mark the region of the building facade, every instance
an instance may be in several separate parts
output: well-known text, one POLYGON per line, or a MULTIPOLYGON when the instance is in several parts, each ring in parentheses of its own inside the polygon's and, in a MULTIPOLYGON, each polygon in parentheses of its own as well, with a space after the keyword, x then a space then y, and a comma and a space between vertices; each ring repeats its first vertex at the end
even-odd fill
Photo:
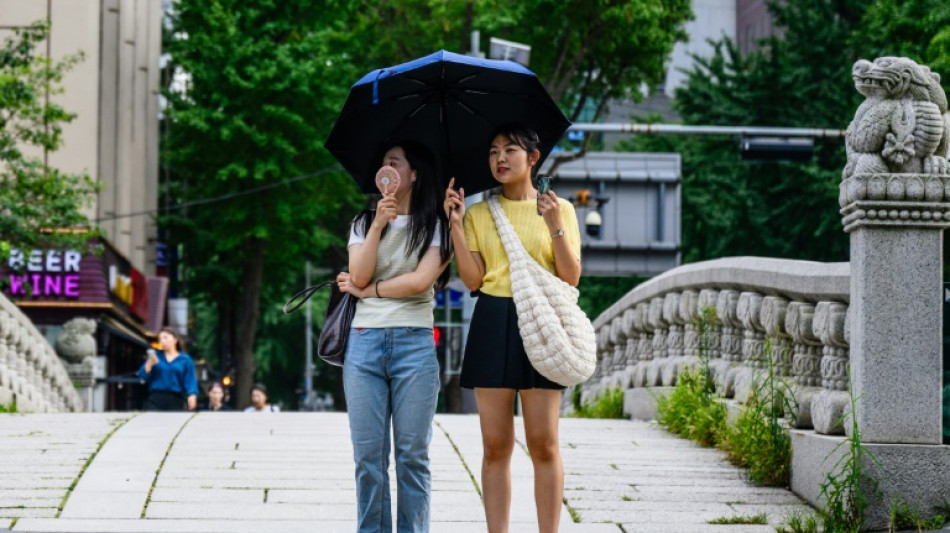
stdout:
POLYGON ((139 407, 143 389, 130 374, 141 364, 145 351, 164 322, 168 279, 156 276, 157 232, 153 215, 158 204, 159 108, 162 0, 0 0, 0 39, 10 36, 18 29, 45 19, 50 25, 49 35, 36 51, 56 61, 81 52, 84 58, 63 76, 61 93, 48 96, 77 117, 63 127, 62 146, 54 152, 32 154, 67 173, 85 173, 102 183, 86 214, 105 234, 85 250, 16 249, 6 265, 0 265, 9 282, 5 291, 53 345, 66 322, 78 317, 96 320, 97 368, 101 368, 97 405, 86 405, 88 410, 125 410, 139 407))

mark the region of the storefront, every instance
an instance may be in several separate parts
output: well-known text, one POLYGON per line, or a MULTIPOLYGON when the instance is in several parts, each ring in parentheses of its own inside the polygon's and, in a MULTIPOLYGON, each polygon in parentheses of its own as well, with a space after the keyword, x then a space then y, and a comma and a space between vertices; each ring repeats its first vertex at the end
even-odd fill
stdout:
POLYGON ((4 291, 34 323, 54 347, 63 324, 76 317, 94 319, 97 324, 96 334, 97 356, 103 364, 104 375, 98 380, 97 400, 91 410, 122 411, 140 409, 145 397, 145 388, 134 376, 144 359, 146 349, 151 345, 164 321, 168 279, 163 277, 147 277, 138 270, 107 241, 101 239, 90 242, 85 251, 43 249, 13 250, 4 271, 4 291))

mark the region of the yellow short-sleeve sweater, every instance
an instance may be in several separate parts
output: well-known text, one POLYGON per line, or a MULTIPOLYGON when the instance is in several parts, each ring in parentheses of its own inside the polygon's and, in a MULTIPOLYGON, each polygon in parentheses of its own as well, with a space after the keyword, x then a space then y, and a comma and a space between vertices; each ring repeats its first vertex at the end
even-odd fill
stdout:
MULTIPOLYGON (((466 211, 464 225, 466 241, 470 251, 480 253, 485 263, 486 272, 480 292, 494 296, 503 297, 512 297, 508 257, 497 231, 487 203, 483 201, 472 205, 466 211)), ((500 204, 528 253, 546 269, 552 273, 556 273, 551 233, 542 217, 537 214, 536 200, 514 201, 499 195, 500 204)), ((559 199, 564 236, 568 241, 575 256, 580 260, 580 237, 574 205, 565 200, 559 199)))

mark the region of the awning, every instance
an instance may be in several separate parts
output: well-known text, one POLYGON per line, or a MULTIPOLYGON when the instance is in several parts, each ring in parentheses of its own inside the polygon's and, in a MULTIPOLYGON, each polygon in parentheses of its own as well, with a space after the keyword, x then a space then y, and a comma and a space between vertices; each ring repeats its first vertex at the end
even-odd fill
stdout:
POLYGON ((108 315, 102 314, 99 319, 99 324, 111 333, 127 341, 143 347, 145 349, 151 347, 150 343, 145 335, 124 324, 120 321, 108 315))

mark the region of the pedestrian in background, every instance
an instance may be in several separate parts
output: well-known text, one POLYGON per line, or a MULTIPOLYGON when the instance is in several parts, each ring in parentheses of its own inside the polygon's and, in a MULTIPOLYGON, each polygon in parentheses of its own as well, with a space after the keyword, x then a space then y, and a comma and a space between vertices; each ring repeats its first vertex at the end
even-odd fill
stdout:
POLYGON ((268 403, 267 387, 261 383, 255 383, 251 389, 251 404, 253 405, 247 407, 244 412, 280 412, 280 407, 268 403))
POLYGON ((232 411, 231 407, 224 402, 225 392, 223 384, 217 381, 211 383, 208 393, 208 401, 206 410, 214 412, 221 411, 232 411))
POLYGON ((183 411, 187 405, 187 410, 195 410, 197 405, 198 385, 195 366, 189 355, 184 352, 184 346, 176 331, 168 326, 160 330, 159 337, 160 350, 148 349, 146 361, 138 371, 138 377, 147 382, 149 394, 144 407, 145 411, 183 411))
MULTIPOLYGON (((520 394, 528 451, 534 467, 534 482, 539 531, 543 533, 557 532, 563 498, 563 469, 558 443, 558 426, 561 391, 565 388, 539 375, 528 360, 519 330, 517 313, 512 294, 508 257, 486 202, 475 203, 466 212, 464 189, 453 190, 454 179, 445 193, 444 207, 449 220, 459 275, 468 288, 479 293, 471 321, 459 384, 475 391, 483 442, 482 483, 487 524, 489 533, 508 532, 511 497, 510 463, 515 440, 513 415, 515 395, 520 394)), ((573 204, 558 199, 554 192, 540 194, 533 184, 540 155, 540 140, 535 132, 520 125, 508 125, 496 129, 490 140, 488 163, 495 180, 501 184, 500 205, 528 253, 542 266, 572 286, 577 286, 581 273, 579 231, 573 204)))
POLYGON ((430 151, 418 143, 403 142, 388 147, 381 162, 396 169, 400 179, 395 191, 386 192, 374 210, 364 210, 353 221, 348 246, 349 272, 338 275, 339 288, 360 298, 351 326, 343 368, 344 387, 355 459, 359 533, 392 532, 391 501, 389 482, 390 423, 395 447, 397 491, 397 532, 402 533, 424 533, 429 531, 431 475, 429 469, 429 447, 440 384, 439 369, 433 334, 433 285, 445 286, 451 254, 441 207, 441 184, 437 179, 435 161, 430 151))

